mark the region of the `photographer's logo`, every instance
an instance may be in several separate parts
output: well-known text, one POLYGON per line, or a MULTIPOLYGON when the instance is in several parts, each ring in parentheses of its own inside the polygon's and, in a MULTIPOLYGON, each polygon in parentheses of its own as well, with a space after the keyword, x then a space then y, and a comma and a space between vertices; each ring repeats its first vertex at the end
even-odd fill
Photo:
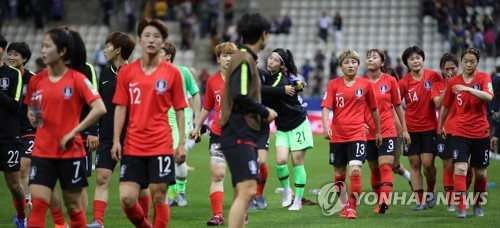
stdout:
POLYGON ((320 190, 318 197, 318 202, 322 210, 322 213, 326 216, 330 216, 342 210, 343 201, 345 205, 348 199, 346 192, 346 186, 344 182, 336 182, 334 183, 329 183, 323 186, 320 190))

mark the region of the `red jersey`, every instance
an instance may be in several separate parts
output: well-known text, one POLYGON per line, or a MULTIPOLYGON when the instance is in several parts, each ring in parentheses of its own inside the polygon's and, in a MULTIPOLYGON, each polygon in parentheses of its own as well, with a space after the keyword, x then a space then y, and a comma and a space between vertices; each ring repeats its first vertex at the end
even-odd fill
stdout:
MULTIPOLYGON (((446 119, 444 128, 445 128, 447 134, 452 134, 455 123, 456 115, 456 110, 455 105, 456 104, 452 103, 448 113, 447 119, 446 119)), ((435 84, 432 88, 432 92, 431 93, 433 98, 440 96, 445 90, 446 88, 446 83, 444 80, 441 82, 439 82, 435 84)), ((441 134, 441 130, 438 125, 437 132, 437 134, 441 134)), ((438 112, 438 121, 440 117, 440 112, 438 112)))
POLYGON ((77 126, 80 122, 80 114, 84 103, 89 104, 100 96, 89 80, 82 73, 70 68, 57 82, 51 82, 47 70, 43 71, 31 78, 25 98, 24 103, 29 106, 33 95, 39 96, 41 100, 42 110, 43 125, 37 129, 34 143, 33 156, 46 158, 61 159, 67 159, 80 158, 86 156, 81 136, 78 133, 73 140, 69 142, 66 150, 60 149, 60 142, 63 137, 77 126))
MULTIPOLYGON (((489 137, 489 125, 487 119, 487 113, 486 108, 487 102, 481 100, 468 92, 461 92, 455 93, 450 89, 445 91, 443 102, 443 106, 450 107, 455 102, 456 112, 455 126, 453 129, 453 136, 459 136, 469 138, 484 138, 489 137)), ((462 74, 459 75, 450 79, 448 83, 448 88, 451 88, 455 85, 462 85, 486 92, 491 95, 493 95, 492 83, 490 77, 485 73, 481 72, 477 72, 470 83, 465 83, 462 74)))
POLYGON ((431 89, 434 84, 443 80, 441 76, 436 72, 425 68, 423 75, 420 81, 416 81, 411 75, 411 73, 406 74, 401 80, 399 84, 401 93, 404 97, 406 103, 407 109, 405 113, 407 127, 409 132, 422 132, 432 130, 436 130, 437 126, 436 112, 436 108, 431 96, 431 89))
POLYGON ((184 94, 182 76, 177 68, 171 64, 161 60, 155 72, 147 76, 143 71, 141 65, 141 59, 122 67, 118 73, 116 90, 113 101, 114 104, 127 107, 129 118, 123 152, 124 155, 139 156, 173 155, 173 146, 172 131, 168 123, 168 109, 173 106, 175 110, 180 110, 188 106, 184 94))
POLYGON ((206 88, 205 97, 203 101, 203 108, 209 111, 213 110, 215 108, 214 120, 211 125, 210 129, 212 133, 216 135, 221 136, 222 131, 219 123, 220 121, 220 117, 221 103, 222 97, 224 90, 224 81, 220 72, 208 78, 206 88))
POLYGON ((330 142, 339 143, 357 141, 366 141, 366 136, 364 124, 364 112, 367 105, 370 109, 377 108, 377 101, 376 101, 372 83, 367 79, 356 76, 356 80, 351 87, 347 87, 342 77, 330 80, 322 102, 320 107, 334 110, 333 111, 333 118, 331 126, 332 132, 332 137, 330 142))
MULTIPOLYGON (((397 82, 395 78, 388 74, 382 73, 381 77, 379 78, 377 82, 372 82, 367 75, 366 79, 370 81, 373 85, 375 97, 377 101, 378 105, 378 109, 380 116, 380 122, 381 132, 382 138, 397 137, 397 131, 395 121, 394 122, 393 106, 401 105, 401 98, 399 92, 399 87, 397 82)), ((376 129, 375 124, 371 115, 370 108, 366 107, 365 112, 365 118, 366 122, 369 127, 369 132, 367 136, 367 140, 374 140, 376 135, 376 129)))

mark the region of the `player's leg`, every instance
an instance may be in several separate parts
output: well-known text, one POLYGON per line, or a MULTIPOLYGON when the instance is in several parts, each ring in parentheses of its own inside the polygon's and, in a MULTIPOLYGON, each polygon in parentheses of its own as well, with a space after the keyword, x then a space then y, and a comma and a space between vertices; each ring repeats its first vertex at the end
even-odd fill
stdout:
POLYGON ((259 138, 257 142, 258 154, 259 176, 260 177, 257 183, 257 191, 255 199, 249 206, 249 209, 253 209, 252 208, 264 210, 267 209, 267 203, 266 203, 263 195, 268 176, 268 171, 267 156, 269 148, 269 129, 262 129, 259 138))
POLYGON ((471 143, 468 139, 458 136, 454 136, 452 139, 453 154, 454 172, 454 187, 455 197, 454 195, 455 202, 458 206, 458 213, 457 218, 467 218, 466 197, 466 179, 467 171, 469 168, 469 159, 470 153, 471 143))
POLYGON ((389 203, 389 197, 392 192, 393 184, 393 175, 392 173, 395 154, 396 144, 397 138, 387 138, 383 139, 382 145, 378 149, 378 161, 380 173, 380 189, 381 193, 379 203, 379 213, 383 214, 387 211, 389 203))
POLYGON ((396 145, 395 156, 393 166, 393 172, 405 178, 410 184, 411 187, 410 175, 410 172, 400 163, 400 159, 403 153, 404 146, 403 143, 403 139, 400 137, 397 138, 396 145))
POLYGON ((451 212, 456 210, 453 201, 453 179, 454 171, 452 159, 452 154, 451 145, 450 141, 452 136, 448 134, 445 139, 439 135, 436 136, 436 149, 437 155, 441 158, 442 162, 443 170, 443 180, 442 180, 445 193, 445 197, 448 203, 447 210, 451 212))
POLYGON ((334 177, 335 185, 339 188, 336 189, 337 195, 342 204, 342 208, 340 213, 340 217, 347 217, 347 210, 349 207, 349 199, 347 193, 342 191, 346 189, 346 166, 348 162, 347 157, 346 143, 330 143, 329 164, 334 167, 334 177))
POLYGON ((366 141, 355 141, 348 143, 347 149, 347 158, 349 166, 350 187, 349 190, 349 208, 347 211, 347 219, 357 219, 356 210, 358 201, 361 194, 362 188, 362 184, 361 167, 364 162, 366 158, 366 141))
MULTIPOLYGON (((187 161, 187 153, 186 155, 186 160, 184 163, 180 164, 175 163, 175 171, 176 175, 175 182, 176 182, 177 204, 180 206, 185 206, 187 205, 187 201, 186 197, 185 192, 186 187, 188 170, 187 161)), ((186 153, 190 152, 189 151, 188 147, 189 139, 187 136, 189 131, 191 128, 191 115, 186 115, 185 124, 185 129, 184 139, 186 143, 185 148, 186 146, 186 153)))
POLYGON ((474 215, 480 217, 484 216, 482 206, 485 202, 487 182, 487 174, 486 170, 489 165, 489 157, 490 149, 488 145, 489 138, 484 138, 482 139, 473 139, 473 143, 471 154, 470 162, 470 166, 473 167, 475 175, 474 186, 474 200, 475 200, 473 209, 474 215))
POLYGON ((20 175, 20 153, 21 145, 18 143, 0 143, 0 171, 4 171, 4 177, 8 188, 11 194, 13 204, 16 210, 16 216, 15 218, 16 226, 21 223, 25 224, 26 215, 25 214, 26 201, 25 194, 23 188, 21 184, 20 175))
POLYGON ((417 210, 417 211, 426 209, 424 200, 423 199, 424 195, 423 186, 423 178, 421 172, 422 163, 421 158, 421 153, 423 149, 422 145, 423 141, 422 137, 422 133, 418 132, 411 132, 410 135, 412 143, 410 145, 407 152, 406 156, 408 156, 409 163, 410 167, 410 171, 411 183, 415 197, 416 201, 416 208, 413 210, 417 210))
POLYGON ((60 193, 58 189, 57 188, 53 188, 49 204, 50 213, 54 224, 56 228, 64 228, 68 226, 69 226, 65 221, 62 209, 62 202, 60 193))
POLYGON ((276 131, 276 164, 277 176, 281 184, 284 189, 282 201, 282 206, 287 207, 291 205, 293 200, 292 195, 292 191, 290 187, 288 163, 289 156, 290 152, 289 147, 288 136, 286 132, 280 131, 276 131))
POLYGON ((143 212, 144 217, 146 221, 149 221, 150 205, 151 198, 149 189, 147 185, 143 185, 140 190, 139 193, 138 202, 143 212))
POLYGON ((223 209, 224 187, 224 181, 226 170, 225 158, 221 151, 220 138, 218 135, 211 134, 209 146, 210 158, 211 186, 210 184, 210 198, 213 216, 210 220, 207 221, 207 225, 212 226, 224 225, 223 213, 222 215, 223 209))
MULTIPOLYGON (((168 194, 168 202, 169 206, 177 206, 177 200, 176 202, 177 194, 177 188, 176 181, 173 181, 173 182, 169 184, 168 191, 167 196, 168 194)), ((171 123, 170 115, 171 115, 169 112, 169 123, 172 129, 173 147, 174 151, 178 146, 179 142, 179 134, 176 121, 174 116, 174 121, 175 122, 171 123)), ((176 166, 177 168, 177 163, 176 166)))
POLYGON ((138 201, 139 192, 141 187, 148 184, 147 176, 148 172, 147 168, 147 162, 142 158, 131 156, 124 155, 122 157, 120 171, 120 185, 119 189, 120 197, 122 208, 130 222, 137 227, 138 226, 145 227, 150 225, 148 221, 144 217, 144 213, 138 201))
POLYGON ((168 227, 168 223, 170 218, 170 213, 168 204, 166 200, 168 187, 169 183, 173 182, 176 177, 174 162, 173 155, 160 155, 148 157, 148 161, 147 165, 149 182, 150 183, 149 188, 151 196, 152 201, 154 206, 154 216, 153 227, 168 227))
POLYGON ((421 155, 423 170, 424 168, 424 174, 426 178, 427 187, 426 196, 426 203, 427 207, 432 208, 436 205, 436 201, 437 199, 435 191, 435 187, 436 181, 437 170, 435 166, 435 134, 434 130, 429 132, 423 132, 423 150, 421 155))
MULTIPOLYGON (((380 187, 381 179, 378 158, 378 149, 376 145, 375 144, 375 140, 369 140, 367 141, 366 152, 367 154, 366 159, 367 159, 371 174, 370 179, 372 190, 375 194, 376 194, 377 200, 380 199, 380 191, 381 185, 380 187)), ((374 211, 374 213, 379 213, 379 206, 377 205, 374 211)))
POLYGON ((86 227, 87 222, 86 220, 85 211, 82 204, 82 199, 83 189, 88 186, 87 177, 87 168, 85 167, 86 161, 85 157, 80 159, 60 159, 56 160, 57 164, 57 171, 60 182, 63 197, 65 206, 70 219, 70 227, 86 227))
POLYGON ((34 144, 34 137, 32 136, 27 136, 21 138, 22 145, 20 150, 21 162, 20 174, 21 184, 23 188, 27 204, 27 206, 31 206, 31 198, 28 185, 29 183, 29 178, 31 163, 31 157, 32 151, 34 144))
POLYGON ((306 182, 307 177, 306 172, 304 165, 304 161, 306 153, 306 150, 314 148, 312 132, 309 123, 310 122, 306 119, 303 123, 296 128, 292 130, 287 132, 289 141, 290 150, 291 150, 293 166, 295 190, 295 197, 293 205, 288 210, 300 210, 302 205, 302 199, 306 182))

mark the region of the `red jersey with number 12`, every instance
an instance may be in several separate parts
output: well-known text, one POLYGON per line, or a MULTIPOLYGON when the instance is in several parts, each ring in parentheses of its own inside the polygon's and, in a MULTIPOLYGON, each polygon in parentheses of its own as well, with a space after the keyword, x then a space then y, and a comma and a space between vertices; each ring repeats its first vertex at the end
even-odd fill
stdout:
POLYGON ((214 120, 213 121, 210 128, 211 132, 216 135, 221 136, 222 131, 219 123, 220 121, 220 114, 222 97, 224 90, 224 81, 220 72, 208 78, 206 88, 205 97, 203 103, 203 108, 209 111, 213 110, 215 108, 214 120))

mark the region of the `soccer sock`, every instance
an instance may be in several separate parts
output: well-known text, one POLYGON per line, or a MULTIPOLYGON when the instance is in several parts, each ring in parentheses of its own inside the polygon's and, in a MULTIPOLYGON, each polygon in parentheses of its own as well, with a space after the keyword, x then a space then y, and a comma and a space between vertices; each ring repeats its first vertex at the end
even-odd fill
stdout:
POLYGON ((287 164, 283 165, 276 165, 277 172, 277 176, 280 181, 283 188, 288 188, 290 187, 289 178, 289 172, 287 164))
POLYGON ((185 191, 186 185, 187 179, 186 181, 187 175, 187 165, 185 161, 184 163, 183 163, 179 165, 176 164, 175 166, 176 182, 176 187, 177 193, 184 193, 185 191))
POLYGON ((176 178, 176 189, 177 193, 184 193, 186 188, 186 184, 187 180, 186 179, 182 180, 176 178))
POLYGON ((28 220, 29 227, 45 227, 46 225, 46 213, 49 207, 49 204, 41 199, 36 198, 32 198, 32 205, 31 214, 28 220))
POLYGON ((474 176, 474 169, 470 167, 469 167, 467 171, 466 182, 466 191, 468 190, 472 182, 472 180, 474 176))
POLYGON ((150 206, 150 197, 148 196, 143 196, 145 197, 140 197, 138 198, 138 202, 143 212, 144 218, 147 220, 149 220, 150 206))
POLYGON ((350 177, 350 194, 349 205, 351 209, 356 210, 357 199, 358 199, 361 193, 362 187, 362 182, 361 175, 357 174, 352 174, 350 177))
POLYGON ((432 181, 426 180, 427 184, 427 192, 434 192, 435 190, 435 188, 436 180, 432 181))
POLYGON ((411 181, 410 176, 410 172, 407 170, 406 169, 403 175, 403 177, 409 181, 411 181))
POLYGON ((380 195, 381 189, 380 191, 381 177, 381 172, 379 168, 370 168, 371 174, 371 184, 373 192, 376 194, 377 199, 380 199, 380 195))
MULTIPOLYGON (((341 195, 342 191, 341 193, 340 187, 342 186, 338 186, 339 188, 337 194, 337 198, 338 196, 341 201, 342 205, 344 205, 348 204, 348 198, 346 194, 346 192, 343 192, 345 193, 341 195)), ((337 184, 341 181, 345 191, 345 183, 346 175, 334 175, 334 179, 336 185, 337 184)))
POLYGON ((212 210, 214 216, 218 216, 222 218, 223 206, 223 201, 224 193, 220 191, 216 191, 218 192, 212 192, 214 193, 210 194, 210 198, 211 202, 212 210))
POLYGON ((474 199, 477 199, 475 203, 475 206, 480 206, 482 202, 483 202, 485 197, 484 193, 486 192, 487 181, 487 177, 485 177, 481 179, 478 179, 476 176, 474 183, 474 199))
POLYGON ((154 205, 155 214, 154 215, 154 223, 153 221, 154 227, 168 227, 169 217, 170 219, 170 213, 168 204, 164 204, 162 205, 154 205))
POLYGON ((172 184, 174 185, 169 185, 167 194, 169 199, 175 199, 176 197, 176 184, 172 184))
POLYGON ((26 206, 26 202, 25 198, 20 199, 22 200, 18 200, 12 199, 13 204, 16 210, 17 216, 17 218, 22 219, 26 218, 25 210, 26 206))
POLYGON ((296 166, 293 168, 294 174, 295 194, 296 199, 298 197, 302 198, 303 196, 305 186, 307 177, 306 173, 305 168, 302 164, 301 166, 296 166))
POLYGON ((443 174, 443 184, 445 192, 445 196, 448 203, 448 205, 453 205, 452 200, 452 194, 454 187, 453 179, 454 171, 453 169, 444 169, 443 174))
POLYGON ((415 190, 414 192, 416 199, 417 206, 418 205, 422 205, 423 203, 423 191, 424 193, 423 189, 419 189, 421 190, 415 190))
POLYGON ((142 210, 138 203, 135 203, 132 207, 128 208, 125 208, 122 204, 122 208, 130 222, 136 226, 137 227, 150 227, 150 225, 146 219, 145 220, 143 212, 142 210))
POLYGON ((268 167, 267 163, 263 163, 259 168, 260 168, 260 179, 258 182, 257 187, 257 191, 256 196, 262 196, 268 176, 268 167))
POLYGON ((94 206, 94 221, 102 225, 103 223, 104 217, 104 213, 106 209, 107 203, 103 201, 98 200, 94 200, 93 204, 94 206))
POLYGON ((393 182, 392 165, 388 164, 383 164, 380 168, 381 183, 380 192, 381 192, 380 201, 381 203, 385 203, 387 205, 389 204, 388 197, 389 199, 389 195, 392 191, 393 186, 393 182))
POLYGON ((334 181, 337 182, 345 182, 346 176, 347 175, 334 175, 334 181))
POLYGON ((466 190, 466 176, 464 175, 455 174, 454 179, 454 188, 455 194, 458 194, 458 196, 457 200, 459 201, 458 206, 459 204, 459 210, 466 210, 466 206, 464 201, 465 199, 464 198, 466 190))
POLYGON ((86 217, 83 208, 80 208, 78 211, 70 213, 69 211, 68 213, 70 220, 70 227, 86 227, 86 217))
POLYGON ((62 212, 62 208, 58 208, 60 209, 50 211, 52 219, 53 219, 54 224, 63 226, 66 223, 64 219, 64 216, 62 212))

